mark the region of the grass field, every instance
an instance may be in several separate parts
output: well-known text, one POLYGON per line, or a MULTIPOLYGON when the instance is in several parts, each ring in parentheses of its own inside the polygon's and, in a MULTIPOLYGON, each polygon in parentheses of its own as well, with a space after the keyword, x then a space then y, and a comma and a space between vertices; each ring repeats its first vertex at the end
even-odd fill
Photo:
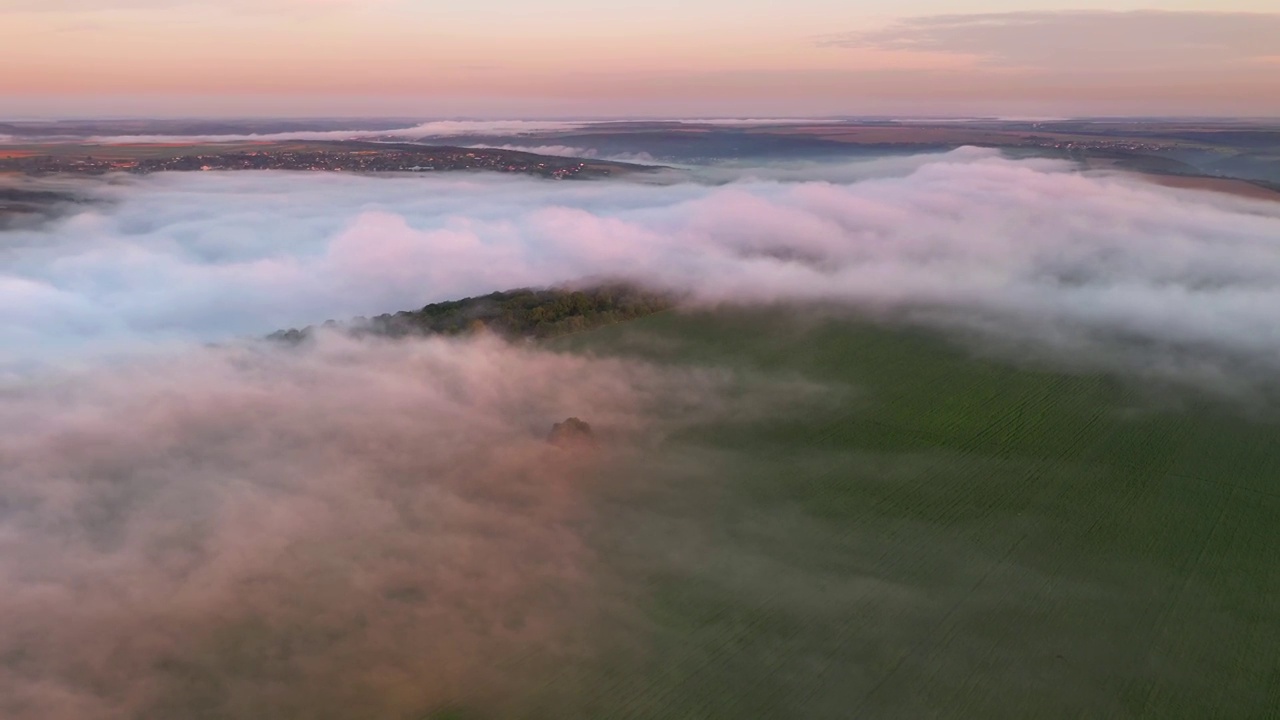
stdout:
POLYGON ((560 350, 646 357, 659 363, 728 367, 738 372, 741 399, 780 379, 822 389, 751 411, 682 427, 653 446, 642 463, 602 479, 598 500, 611 521, 598 531, 602 560, 632 580, 644 618, 630 618, 631 639, 614 662, 564 663, 547 683, 545 704, 531 697, 528 716, 650 718, 1027 718, 1034 717, 1265 718, 1280 711, 1280 425, 1275 418, 1105 375, 1070 375, 981 360, 931 335, 845 319, 797 323, 783 312, 665 313, 552 342, 560 350))

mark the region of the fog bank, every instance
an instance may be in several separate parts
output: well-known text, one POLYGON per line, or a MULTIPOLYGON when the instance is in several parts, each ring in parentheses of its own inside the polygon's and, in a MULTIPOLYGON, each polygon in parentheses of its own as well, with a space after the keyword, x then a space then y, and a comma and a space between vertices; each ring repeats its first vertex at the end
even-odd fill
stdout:
MULTIPOLYGON (((296 349, 240 339, 277 330, 519 286, 617 276, 689 294, 694 304, 800 302, 877 312, 1075 360, 1121 341, 1135 362, 1216 380, 1239 366, 1274 379, 1280 354, 1280 205, 1154 186, 1130 177, 1081 174, 1065 162, 1008 160, 993 151, 966 151, 847 164, 716 167, 652 180, 569 183, 490 175, 387 177, 276 173, 176 174, 114 178, 75 187, 96 200, 49 224, 0 233, 0 586, 0 716, 17 720, 98 720, 205 717, 410 718, 458 705, 503 718, 538 704, 561 708, 574 683, 548 683, 552 673, 628 656, 641 619, 630 569, 605 561, 597 532, 627 514, 670 553, 642 570, 655 574, 697 565, 670 521, 595 501, 608 482, 645 482, 650 467, 667 463, 667 482, 715 475, 682 472, 679 457, 647 458, 648 443, 682 423, 813 406, 813 387, 775 377, 775 392, 721 374, 554 353, 481 335, 464 340, 358 341, 327 333, 296 349), (544 442, 551 425, 573 415, 589 421, 602 441, 595 452, 565 452, 544 442)), ((687 518, 673 524, 725 561, 715 572, 774 590, 779 569, 744 556, 687 518)))
POLYGON ((637 363, 587 359, 514 347, 485 336, 463 341, 361 342, 325 334, 308 349, 247 345, 184 353, 0 387, 0 716, 13 720, 232 717, 383 718, 460 705, 508 716, 513 702, 529 703, 554 669, 589 661, 601 646, 627 642, 620 590, 587 541, 603 521, 590 502, 602 468, 626 455, 660 429, 654 419, 705 412, 716 377, 662 373, 637 363), (589 420, 601 444, 595 451, 562 450, 544 442, 551 424, 577 414, 589 420))
POLYGON ((389 178, 277 173, 175 174, 113 179, 92 192, 106 202, 47 227, 0 234, 0 362, 8 367, 147 345, 247 336, 314 322, 418 307, 427 302, 525 285, 548 285, 590 276, 618 276, 693 293, 704 301, 832 301, 876 308, 944 308, 952 315, 974 315, 1031 335, 1100 333, 1265 359, 1280 354, 1280 327, 1273 319, 1280 295, 1280 205, 1203 192, 1162 188, 1128 177, 1079 173, 1065 162, 1005 159, 993 151, 966 149, 946 154, 842 164, 719 168, 647 182, 565 183, 485 175, 389 178))

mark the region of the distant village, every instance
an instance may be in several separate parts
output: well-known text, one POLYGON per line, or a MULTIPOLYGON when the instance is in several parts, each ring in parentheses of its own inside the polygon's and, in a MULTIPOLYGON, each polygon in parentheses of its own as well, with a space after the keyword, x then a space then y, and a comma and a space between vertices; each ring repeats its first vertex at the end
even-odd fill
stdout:
POLYGON ((603 163, 586 163, 580 160, 493 149, 421 147, 410 148, 342 150, 261 150, 146 158, 43 155, 0 158, 0 172, 19 172, 32 175, 67 173, 98 175, 116 172, 135 173, 251 170, 271 170, 375 173, 483 170, 534 175, 554 179, 573 179, 611 175, 611 169, 603 163))

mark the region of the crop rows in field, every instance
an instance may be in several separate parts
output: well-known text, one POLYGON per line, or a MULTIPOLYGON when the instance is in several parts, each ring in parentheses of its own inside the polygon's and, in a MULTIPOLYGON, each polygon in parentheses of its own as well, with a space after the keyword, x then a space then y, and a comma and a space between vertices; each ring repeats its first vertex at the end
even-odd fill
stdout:
POLYGON ((689 357, 805 376, 858 389, 857 403, 688 437, 685 441, 711 444, 739 461, 724 479, 724 497, 706 518, 718 528, 706 548, 706 570, 651 578, 660 625, 668 631, 638 674, 617 673, 595 687, 609 717, 1043 717, 1048 716, 1249 717, 1268 706, 1267 689, 1280 686, 1279 564, 1274 562, 1280 458, 1275 424, 1185 405, 1152 406, 1114 378, 1034 371, 973 359, 912 336, 845 327, 815 331, 810 346, 793 353, 786 344, 728 331, 727 352, 705 325, 687 333, 681 318, 656 319, 667 336, 695 346, 689 357), (726 558, 760 556, 790 567, 766 593, 739 593, 730 570, 717 565, 718 543, 733 546, 726 558), (788 536, 751 527, 759 519, 791 514, 810 520, 788 536), (830 584, 827 595, 796 596, 830 584))

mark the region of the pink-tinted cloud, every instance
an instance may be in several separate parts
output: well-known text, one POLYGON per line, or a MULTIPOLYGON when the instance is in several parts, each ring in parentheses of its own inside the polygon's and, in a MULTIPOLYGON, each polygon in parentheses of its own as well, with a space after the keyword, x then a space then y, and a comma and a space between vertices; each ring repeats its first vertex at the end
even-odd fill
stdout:
POLYGON ((604 566, 588 540, 603 521, 592 499, 602 469, 633 451, 663 412, 696 413, 716 378, 664 373, 640 364, 548 353, 484 338, 382 344, 327 336, 306 350, 254 347, 201 348, 59 376, 57 382, 7 387, 0 419, 0 636, 0 713, 9 720, 111 720, 140 717, 284 717, 419 716, 458 705, 499 716, 516 715, 557 671, 589 665, 606 647, 615 659, 636 613, 617 569, 604 566), (565 450, 544 442, 551 424, 575 415, 587 417, 601 443, 592 451, 565 450))
POLYGON ((113 203, 46 227, 13 233, 1 313, 9 362, 34 360, 68 344, 85 349, 121 347, 141 339, 216 338, 418 306, 426 302, 505 288, 619 274, 715 300, 827 300, 872 307, 941 307, 1023 326, 1025 332, 1079 328, 1264 359, 1280 351, 1269 308, 1280 302, 1279 204, 1195 191, 1161 188, 1128 177, 1080 174, 1070 165, 1047 161, 1010 161, 991 151, 968 149, 949 154, 841 165, 707 170, 704 179, 672 172, 643 182, 562 184, 489 176, 388 178, 263 174, 153 176, 98 188, 113 203))

